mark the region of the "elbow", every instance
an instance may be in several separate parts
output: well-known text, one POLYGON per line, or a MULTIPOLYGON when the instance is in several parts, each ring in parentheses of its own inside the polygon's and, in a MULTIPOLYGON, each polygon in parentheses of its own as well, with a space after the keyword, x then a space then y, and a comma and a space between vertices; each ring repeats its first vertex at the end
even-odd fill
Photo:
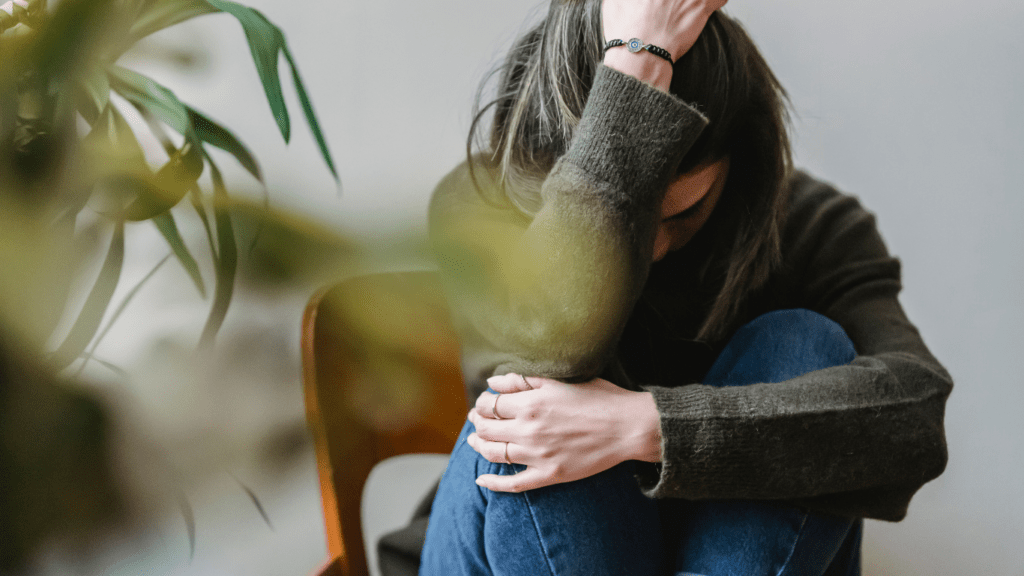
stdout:
POLYGON ((587 382, 601 374, 610 356, 608 346, 603 343, 587 342, 562 334, 551 334, 532 341, 530 345, 522 346, 520 354, 516 354, 517 359, 516 366, 506 366, 507 370, 527 375, 549 378, 571 383, 587 382))
POLYGON ((930 433, 926 434, 927 441, 922 466, 926 482, 933 480, 943 473, 948 463, 948 451, 944 426, 945 406, 954 385, 949 374, 943 371, 936 379, 936 392, 925 422, 924 427, 930 433))
POLYGON ((922 485, 940 476, 944 471, 948 463, 948 453, 944 422, 946 402, 953 387, 952 379, 945 370, 936 364, 926 377, 919 380, 920 384, 919 392, 921 399, 913 411, 907 414, 911 433, 904 455, 913 464, 910 469, 914 472, 907 480, 922 485))
POLYGON ((921 419, 917 425, 918 432, 917 439, 908 455, 915 464, 911 469, 916 472, 914 480, 922 485, 940 476, 944 471, 948 463, 948 451, 944 426, 944 413, 946 394, 934 398, 925 409, 921 419))
POLYGON ((927 446, 923 446, 918 458, 919 464, 918 468, 920 475, 920 482, 922 485, 940 476, 944 471, 948 463, 948 451, 945 439, 944 434, 940 434, 932 439, 927 446))
POLYGON ((541 307, 543 313, 518 314, 513 321, 506 323, 507 331, 499 342, 492 342, 497 349, 510 352, 525 365, 514 371, 528 375, 545 377, 572 383, 588 381, 600 375, 614 355, 615 344, 624 323, 624 318, 608 310, 598 310, 586 315, 574 308, 570 309, 549 306, 541 307))

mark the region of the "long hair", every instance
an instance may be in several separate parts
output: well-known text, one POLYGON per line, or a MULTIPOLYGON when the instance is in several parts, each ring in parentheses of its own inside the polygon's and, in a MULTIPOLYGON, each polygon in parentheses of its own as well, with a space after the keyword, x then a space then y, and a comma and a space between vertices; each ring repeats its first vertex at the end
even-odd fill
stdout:
MULTIPOLYGON (((678 172, 683 174, 702 162, 730 156, 730 169, 726 186, 712 216, 726 229, 714 251, 714 258, 723 260, 722 285, 697 336, 700 340, 722 338, 748 294, 764 284, 781 257, 781 238, 791 160, 785 92, 741 24, 719 11, 712 15, 692 48, 674 63, 670 92, 699 109, 711 122, 681 161, 678 172)), ((566 151, 581 117, 602 53, 601 0, 552 0, 547 16, 517 40, 504 61, 489 77, 501 73, 497 94, 486 106, 480 106, 487 79, 480 85, 467 144, 467 158, 472 176, 475 162, 481 162, 498 177, 500 198, 531 217, 541 206, 540 187, 556 161, 566 151), (483 137, 483 118, 493 107, 493 117, 487 139, 483 137), (474 143, 484 153, 474 159, 474 143)))

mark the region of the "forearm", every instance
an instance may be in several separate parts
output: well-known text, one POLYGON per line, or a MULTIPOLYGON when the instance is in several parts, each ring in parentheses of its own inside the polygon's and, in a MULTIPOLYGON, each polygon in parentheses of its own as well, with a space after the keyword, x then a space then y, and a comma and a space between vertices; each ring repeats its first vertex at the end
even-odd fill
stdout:
POLYGON ((614 49, 607 52, 604 57, 603 62, 606 66, 628 75, 632 76, 664 92, 669 92, 673 71, 671 63, 645 50, 636 53, 632 53, 624 49, 614 49))
POLYGON ((941 473, 946 458, 942 419, 949 382, 906 359, 888 359, 904 366, 889 366, 881 359, 860 357, 850 365, 816 371, 785 382, 723 388, 695 385, 675 389, 651 388, 662 416, 664 461, 658 482, 647 486, 651 494, 658 497, 778 499, 808 498, 885 486, 920 485, 941 473))
POLYGON ((650 261, 657 211, 667 183, 680 159, 706 125, 706 119, 682 101, 610 68, 600 68, 573 141, 541 186, 542 207, 532 219, 484 205, 466 177, 445 180, 437 191, 431 211, 431 237, 456 310, 467 360, 467 380, 479 387, 481 379, 495 373, 514 372, 583 381, 599 374, 645 280, 650 261))
POLYGON ((688 385, 677 388, 651 388, 662 419, 664 459, 658 475, 647 478, 646 485, 650 495, 699 499, 734 498, 757 499, 783 499, 832 513, 896 520, 901 519, 914 492, 943 471, 947 457, 943 422, 945 403, 953 385, 948 374, 930 354, 896 300, 898 271, 885 260, 872 258, 875 280, 866 282, 860 270, 861 283, 847 287, 842 296, 823 311, 842 326, 860 354, 851 363, 813 371, 779 382, 720 388, 702 385, 688 385))

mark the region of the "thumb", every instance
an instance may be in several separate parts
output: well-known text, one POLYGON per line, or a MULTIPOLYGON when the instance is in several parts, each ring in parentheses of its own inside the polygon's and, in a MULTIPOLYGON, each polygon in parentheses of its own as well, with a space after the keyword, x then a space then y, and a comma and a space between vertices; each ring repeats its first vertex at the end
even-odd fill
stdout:
POLYGON ((507 373, 509 374, 493 376, 487 379, 487 383, 496 393, 507 394, 526 391, 536 389, 541 387, 541 378, 530 378, 514 373, 507 373))

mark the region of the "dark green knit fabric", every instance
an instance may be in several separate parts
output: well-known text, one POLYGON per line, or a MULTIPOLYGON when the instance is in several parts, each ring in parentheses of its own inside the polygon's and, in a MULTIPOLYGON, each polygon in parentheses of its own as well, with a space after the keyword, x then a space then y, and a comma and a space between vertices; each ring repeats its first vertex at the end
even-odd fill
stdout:
MULTIPOLYGON (((495 184, 485 168, 476 171, 483 193, 475 188, 464 165, 451 172, 436 189, 431 207, 430 232, 463 343, 463 370, 471 399, 485 389, 487 376, 512 372, 581 382, 600 375, 624 387, 651 391, 661 416, 663 463, 645 468, 639 479, 648 496, 696 499, 734 498, 783 500, 818 511, 896 521, 904 517, 912 494, 945 468, 944 405, 953 383, 929 351, 899 305, 900 266, 888 253, 876 229, 874 217, 855 200, 800 172, 792 176, 782 264, 764 288, 750 295, 732 329, 771 309, 808 308, 839 322, 853 341, 859 356, 849 365, 816 371, 785 382, 718 389, 698 382, 725 343, 694 340, 722 278, 709 258, 722 243, 725 218, 717 213, 687 246, 652 265, 650 254, 663 192, 681 156, 707 123, 701 114, 678 99, 604 66, 597 73, 577 134, 542 186, 543 208, 530 220, 488 190, 495 184)), ((395 551, 388 542, 423 542, 410 536, 422 526, 384 540, 382 555, 395 551)))

